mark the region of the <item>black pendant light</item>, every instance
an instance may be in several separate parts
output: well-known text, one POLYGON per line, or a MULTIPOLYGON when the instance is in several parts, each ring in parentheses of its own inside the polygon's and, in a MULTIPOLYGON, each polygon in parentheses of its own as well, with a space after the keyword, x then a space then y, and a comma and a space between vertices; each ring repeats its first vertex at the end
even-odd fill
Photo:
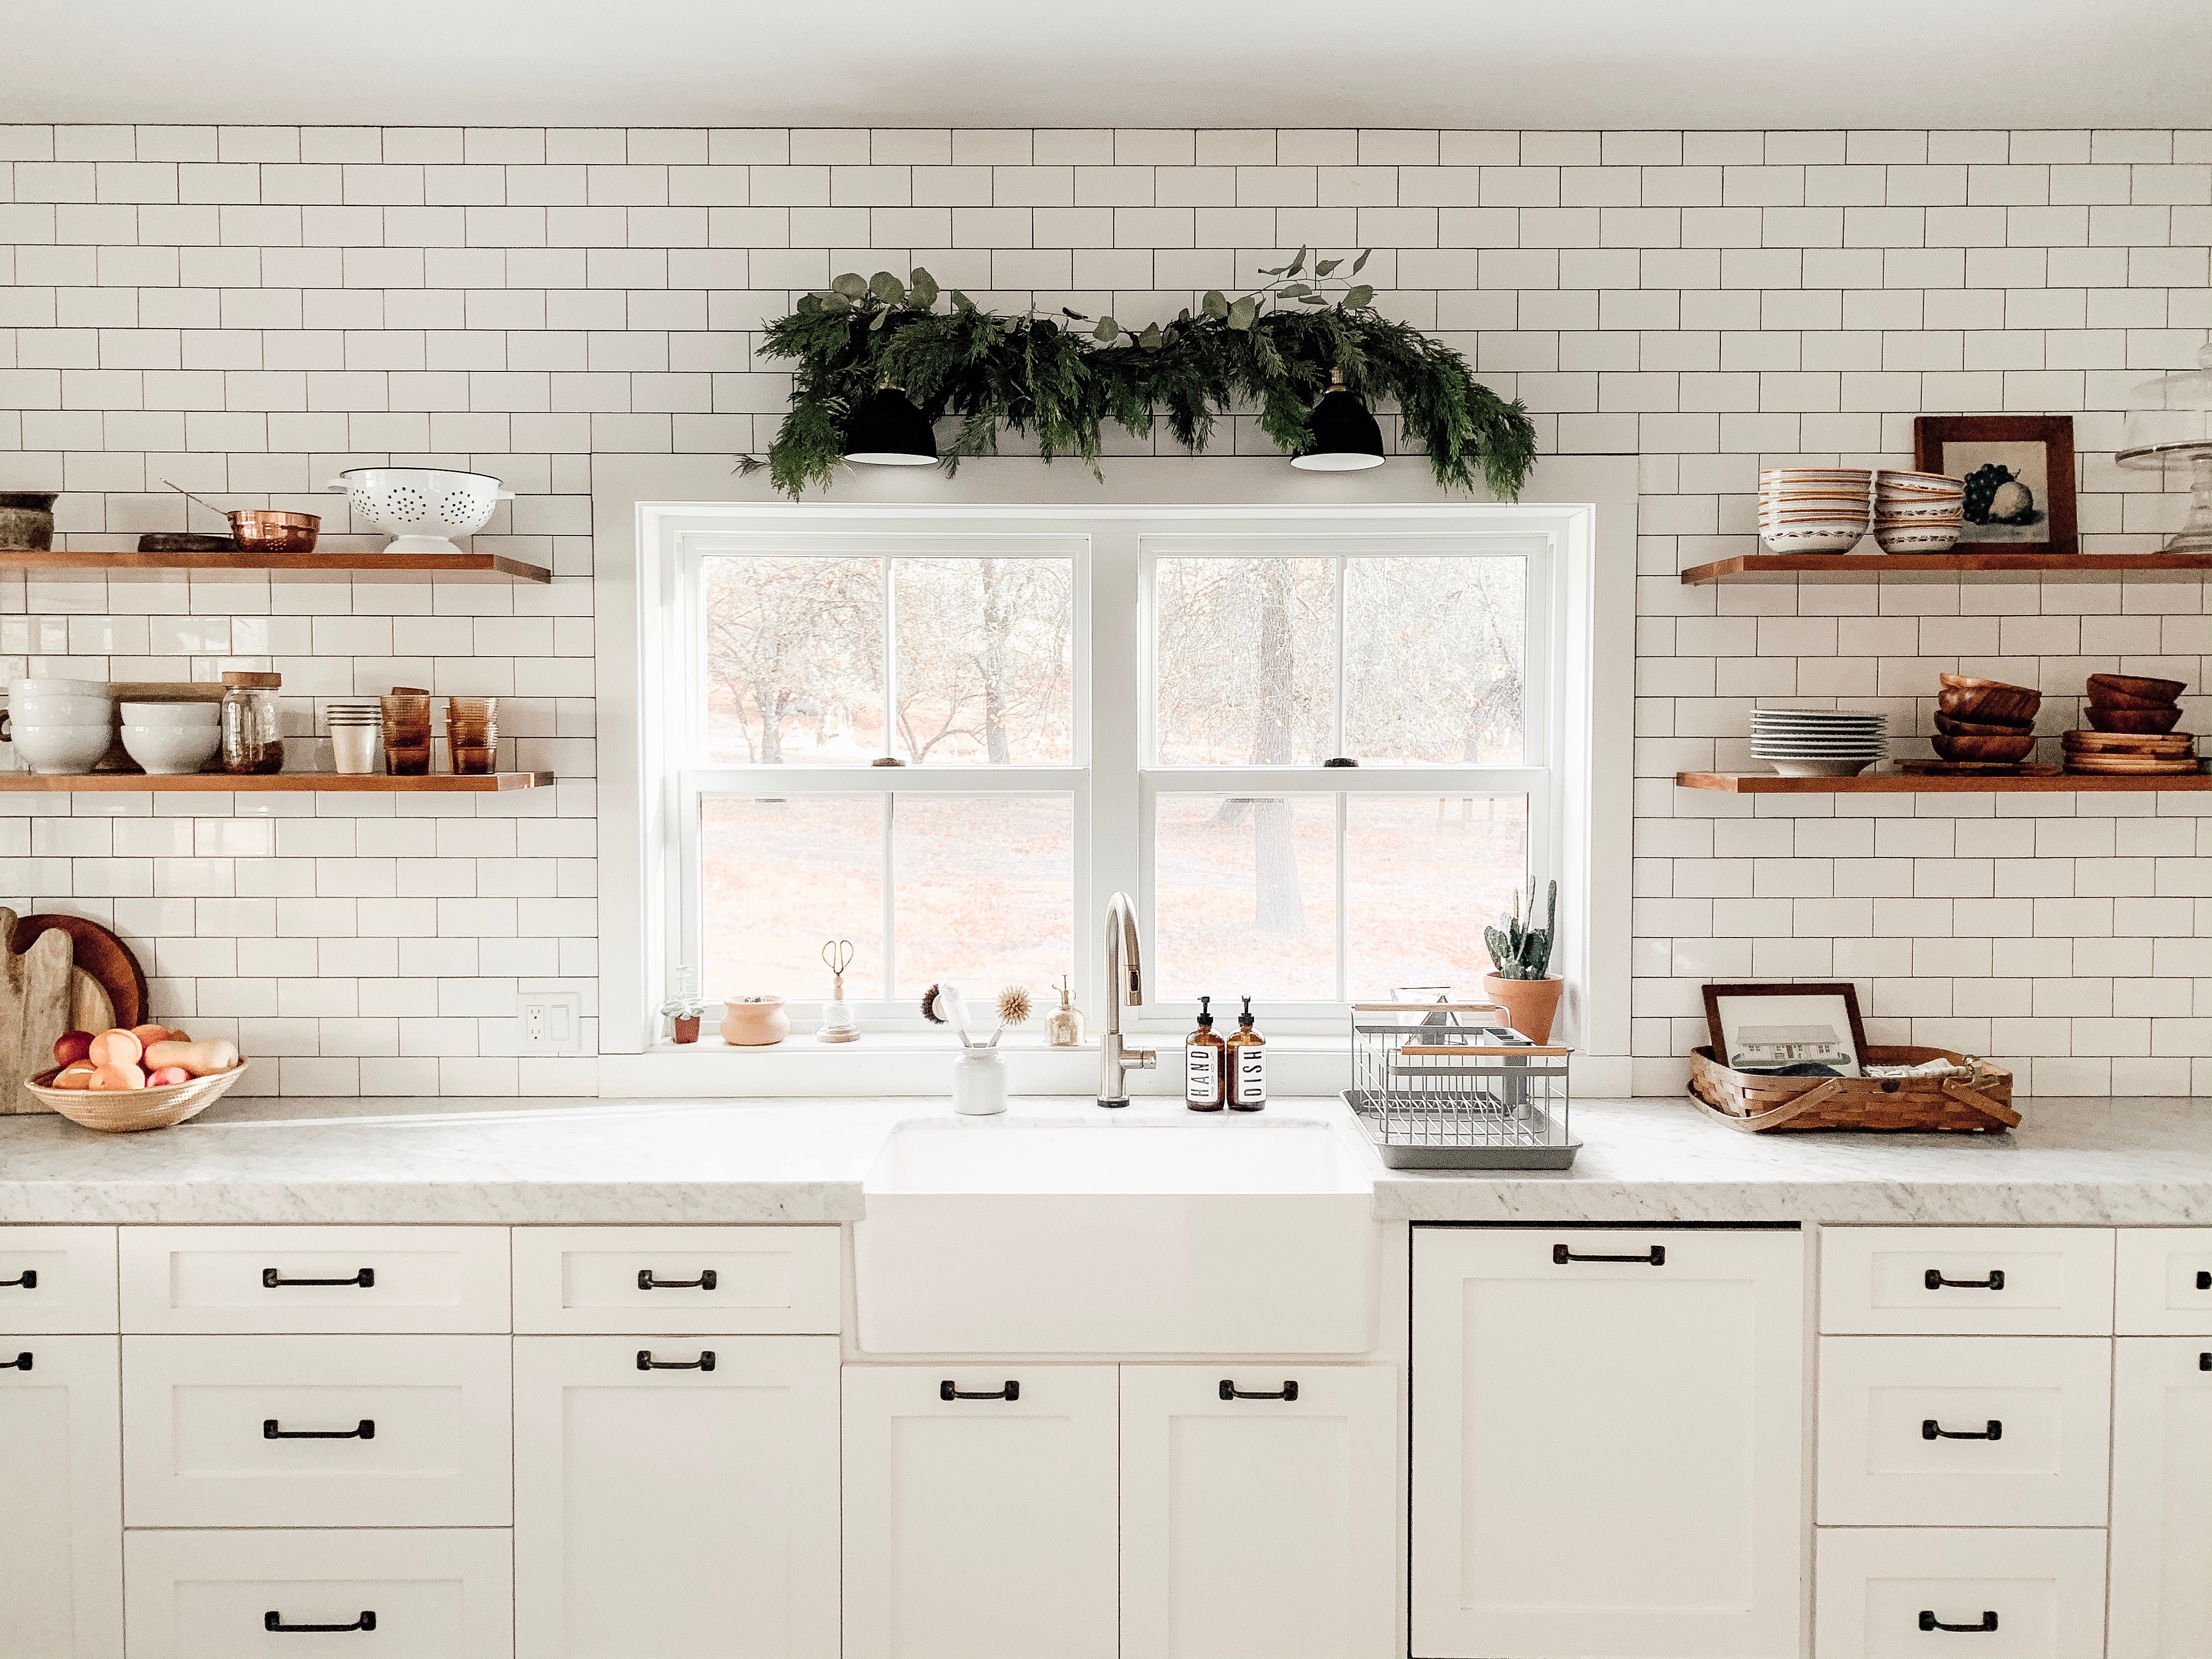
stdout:
POLYGON ((1291 465, 1305 470, 1334 471, 1361 470, 1381 465, 1386 459, 1378 423, 1358 397, 1346 386, 1340 371, 1332 371, 1331 385, 1316 405, 1309 420, 1312 443, 1305 453, 1291 459, 1291 465))
POLYGON ((842 452, 848 462, 875 465, 919 466, 935 465, 939 458, 931 423, 901 389, 884 385, 870 395, 855 413, 842 452))

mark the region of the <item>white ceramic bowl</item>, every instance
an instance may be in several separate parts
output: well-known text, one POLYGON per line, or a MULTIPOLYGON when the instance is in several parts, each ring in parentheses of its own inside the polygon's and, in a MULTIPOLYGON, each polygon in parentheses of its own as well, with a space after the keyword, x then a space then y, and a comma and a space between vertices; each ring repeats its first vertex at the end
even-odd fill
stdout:
POLYGON ((1852 760, 1820 760, 1778 758, 1768 759, 1767 763, 1778 775, 1782 776, 1841 778, 1858 775, 1878 757, 1852 760))
POLYGON ((198 772, 220 745, 221 732, 216 726, 126 725, 122 728, 122 742, 126 751, 150 775, 173 775, 198 772))
POLYGON ((1874 533, 1878 544, 1885 553, 1947 553, 1956 546, 1961 533, 1960 523, 1954 520, 1942 524, 1878 525, 1874 533))
POLYGON ((1763 526, 1760 533, 1763 544, 1775 553, 1844 553, 1854 547, 1867 534, 1864 522, 1840 526, 1820 524, 1815 525, 1763 526))
POLYGON ((220 723, 220 704, 214 702, 127 702, 120 705, 123 723, 127 726, 218 727, 220 723))
POLYGON ((104 721, 95 725, 14 725, 9 737, 17 752, 33 772, 43 775, 84 774, 107 752, 114 737, 112 725, 104 721))
POLYGON ((95 696, 106 699, 108 696, 108 683, 96 680, 32 677, 10 679, 8 689, 10 699, 39 695, 95 696))
POLYGON ((1883 469, 1876 475, 1879 488, 1887 490, 1937 493, 1961 493, 1964 488, 1963 480, 1945 475, 1897 470, 1883 469))
POLYGON ((40 694, 9 697, 8 712, 17 723, 41 726, 70 726, 113 722, 113 706, 106 696, 73 696, 40 694))
POLYGON ((400 553, 459 551, 452 538, 475 533, 488 522, 500 501, 514 499, 495 477, 454 470, 414 467, 351 468, 327 484, 327 489, 346 491, 352 510, 396 539, 384 550, 400 553))

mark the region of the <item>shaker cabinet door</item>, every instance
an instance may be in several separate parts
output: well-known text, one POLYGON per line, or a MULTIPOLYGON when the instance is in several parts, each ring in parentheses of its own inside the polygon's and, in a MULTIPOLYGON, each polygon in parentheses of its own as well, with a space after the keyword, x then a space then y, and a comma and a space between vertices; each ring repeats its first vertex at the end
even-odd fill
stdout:
POLYGON ((1800 1650, 1804 1299, 1802 1241, 1796 1231, 1415 1228, 1412 1389, 1412 1653, 1420 1658, 1770 1659, 1800 1650))
POLYGON ((118 1340, 111 1335, 9 1337, 0 1342, 0 1654, 9 1659, 118 1659, 123 1650, 121 1525, 118 1340))
POLYGON ((2179 1338, 2121 1338, 2115 1346, 2109 1654, 2115 1659, 2212 1659, 2212 1341, 2179 1338))

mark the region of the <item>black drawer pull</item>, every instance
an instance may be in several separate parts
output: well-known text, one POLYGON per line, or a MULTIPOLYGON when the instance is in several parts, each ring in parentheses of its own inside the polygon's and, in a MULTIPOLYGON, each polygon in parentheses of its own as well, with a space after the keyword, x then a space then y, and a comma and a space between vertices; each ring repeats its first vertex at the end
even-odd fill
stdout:
POLYGON ((377 1628, 377 1616, 373 1610, 362 1612, 355 1622, 348 1624, 284 1624, 280 1612, 272 1610, 264 1613, 264 1630, 270 1632, 325 1633, 360 1631, 373 1632, 377 1628))
POLYGON ((1979 1439, 1996 1441, 2002 1439, 2002 1425, 1999 1419, 1988 1419, 1985 1430, 1972 1431, 1951 1431, 1942 1429, 1936 1419, 1923 1419, 1921 1436, 1925 1442, 1939 1439, 1979 1439))
POLYGON ((1223 1378, 1218 1384, 1218 1396, 1222 1401, 1277 1399, 1294 1402, 1299 1398, 1299 1384, 1294 1380, 1285 1381, 1281 1389, 1277 1391, 1242 1391, 1237 1389, 1231 1379, 1223 1378))
POLYGON ((20 1352, 13 1360, 0 1361, 0 1369, 15 1369, 27 1373, 33 1369, 33 1357, 32 1352, 20 1352))
POLYGON ((2212 1291, 2212 1271, 2201 1271, 2195 1273, 2195 1288, 2200 1291, 2212 1291))
POLYGON ((0 1288, 18 1287, 28 1290, 36 1289, 38 1283, 38 1273, 33 1269, 27 1269, 16 1279, 0 1280, 0 1288))
POLYGON ((1929 1268, 1924 1274, 1923 1284, 1927 1290, 1933 1291, 1943 1288, 1983 1288, 2001 1291, 2005 1286, 2005 1274, 2002 1269, 1992 1269, 1985 1279, 1978 1280, 1967 1279, 1955 1280, 1945 1279, 1937 1269, 1929 1268))
POLYGON ((2199 1360, 2199 1370, 2205 1371, 2212 1371, 2212 1352, 2200 1352, 2199 1360))
POLYGON ((946 1379, 940 1382, 939 1395, 940 1401, 979 1400, 1002 1399, 1010 1401, 1018 1401, 1020 1395, 1020 1386, 1018 1381, 1008 1380, 1000 1390, 990 1391, 963 1392, 957 1389, 953 1380, 946 1379))
MULTIPOLYGON (((277 1268, 270 1267, 263 1269, 261 1283, 264 1288, 301 1286, 351 1286, 373 1289, 375 1282, 374 1269, 365 1267, 351 1276, 342 1278, 283 1278, 277 1268)), ((350 1629, 354 1626, 341 1626, 337 1628, 350 1629)))
POLYGON ((705 1372, 712 1372, 717 1368, 715 1351, 702 1350, 699 1358, 688 1362, 659 1362, 653 1359, 650 1350, 638 1350, 635 1357, 636 1369, 641 1371, 668 1370, 696 1370, 705 1372))
POLYGON ((1974 1624, 1948 1624, 1940 1621, 1932 1611, 1923 1610, 1918 1614, 1918 1628, 1923 1632, 1940 1631, 1955 1632, 1993 1632, 1998 1629, 1998 1614, 1994 1611, 1984 1611, 1980 1622, 1974 1624))
POLYGON ((710 1291, 716 1290, 718 1283, 717 1271, 711 1269, 703 1270, 696 1279, 656 1279, 652 1269, 641 1269, 637 1275, 637 1288, 645 1291, 668 1288, 696 1288, 710 1291))
POLYGON ((1553 1245, 1552 1259, 1555 1265, 1574 1262, 1608 1262, 1640 1263, 1656 1266, 1664 1265, 1666 1258, 1665 1246, 1653 1245, 1646 1255, 1578 1255, 1571 1252, 1565 1243, 1553 1245))
POLYGON ((344 1431, 282 1431, 278 1419, 264 1419, 262 1429, 263 1437, 267 1440, 292 1439, 374 1439, 376 1432, 374 1419, 361 1419, 354 1429, 344 1431))

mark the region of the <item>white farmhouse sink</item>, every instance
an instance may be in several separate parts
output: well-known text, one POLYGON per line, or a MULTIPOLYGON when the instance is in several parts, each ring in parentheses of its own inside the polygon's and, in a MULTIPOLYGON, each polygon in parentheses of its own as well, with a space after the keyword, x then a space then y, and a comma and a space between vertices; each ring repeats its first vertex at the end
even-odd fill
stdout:
POLYGON ((913 1122, 896 1130, 864 1184, 866 1218, 855 1227, 860 1347, 878 1353, 1300 1354, 1364 1352, 1373 1346, 1375 1236, 1370 1181, 1328 1124, 1293 1121, 1174 1123, 1030 1121, 1018 1119, 913 1122))

